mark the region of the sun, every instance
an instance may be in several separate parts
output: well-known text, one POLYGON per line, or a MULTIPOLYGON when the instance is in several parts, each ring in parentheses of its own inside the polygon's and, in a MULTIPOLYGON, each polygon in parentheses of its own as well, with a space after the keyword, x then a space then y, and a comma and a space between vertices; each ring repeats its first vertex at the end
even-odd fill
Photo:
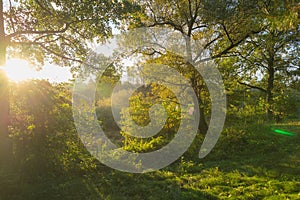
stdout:
POLYGON ((13 58, 13 59, 8 59, 6 65, 2 68, 5 72, 7 77, 11 80, 17 82, 18 82, 30 79, 34 79, 38 78, 37 75, 37 71, 32 68, 26 60, 19 59, 13 58))
POLYGON ((7 60, 6 64, 4 67, 0 67, 6 74, 6 75, 10 80, 15 82, 19 82, 32 79, 47 80, 52 83, 55 83, 68 82, 72 80, 73 76, 69 68, 65 67, 62 67, 55 65, 47 63, 46 64, 42 66, 41 70, 38 71, 33 68, 35 67, 30 66, 29 62, 28 61, 16 58, 12 58, 12 59, 7 60))

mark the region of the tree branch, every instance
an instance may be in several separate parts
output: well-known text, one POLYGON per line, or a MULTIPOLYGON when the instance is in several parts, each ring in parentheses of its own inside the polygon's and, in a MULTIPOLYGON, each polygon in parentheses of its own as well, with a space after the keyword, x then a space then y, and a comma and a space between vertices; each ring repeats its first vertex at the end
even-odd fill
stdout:
POLYGON ((41 47, 41 48, 54 55, 63 59, 71 61, 77 62, 81 64, 84 64, 84 62, 78 59, 71 58, 63 55, 60 53, 54 51, 50 49, 43 44, 38 42, 32 42, 28 41, 30 42, 13 42, 10 44, 15 45, 37 45, 41 47))
POLYGON ((76 59, 65 56, 61 54, 50 49, 44 45, 39 43, 38 45, 44 49, 45 50, 53 54, 54 55, 63 59, 77 62, 81 64, 83 64, 83 61, 76 59))
POLYGON ((43 6, 41 2, 39 0, 35 0, 35 1, 40 7, 51 15, 53 15, 53 14, 50 10, 43 6))
POLYGON ((250 36, 250 34, 245 35, 242 39, 241 39, 235 43, 233 43, 225 49, 217 54, 211 57, 214 58, 212 59, 220 57, 222 55, 227 53, 233 48, 237 46, 243 42, 244 40, 250 36))
POLYGON ((268 92, 266 90, 260 87, 251 85, 240 81, 237 81, 239 84, 244 85, 250 88, 257 89, 265 93, 268 92))
POLYGON ((170 21, 160 22, 156 21, 152 24, 147 26, 149 27, 153 27, 161 25, 169 25, 175 29, 176 30, 177 30, 183 34, 184 34, 183 28, 180 26, 175 24, 174 22, 170 21))
POLYGON ((221 35, 219 35, 219 36, 215 38, 206 44, 200 52, 198 52, 198 53, 194 59, 193 58, 193 62, 197 62, 196 61, 201 55, 205 49, 206 49, 212 44, 216 41, 221 38, 221 35))
POLYGON ((232 49, 240 44, 252 34, 255 34, 260 32, 252 31, 252 32, 246 35, 235 43, 232 44, 222 51, 217 54, 212 56, 213 57, 203 59, 198 61, 198 62, 195 63, 195 65, 200 64, 198 63, 204 62, 217 58, 219 58, 225 54, 226 54, 232 49))
POLYGON ((13 33, 9 35, 7 35, 7 39, 8 38, 10 39, 19 35, 26 34, 38 34, 36 35, 43 34, 53 34, 62 33, 66 32, 69 27, 71 24, 72 23, 67 23, 69 24, 66 24, 64 28, 60 30, 48 30, 38 31, 32 30, 18 31, 13 33))
POLYGON ((192 30, 200 29, 203 28, 207 28, 209 26, 205 25, 200 25, 193 27, 192 30))
MULTIPOLYGON (((13 30, 15 33, 15 22, 14 24, 12 17, 14 16, 10 14, 9 19, 10 22, 13 30)), ((13 11, 12 7, 13 8, 11 0, 9 0, 9 8, 10 6, 9 10, 12 12, 13 11)))
POLYGON ((223 23, 222 26, 225 32, 227 37, 229 40, 232 45, 233 43, 233 41, 230 36, 225 25, 223 23))

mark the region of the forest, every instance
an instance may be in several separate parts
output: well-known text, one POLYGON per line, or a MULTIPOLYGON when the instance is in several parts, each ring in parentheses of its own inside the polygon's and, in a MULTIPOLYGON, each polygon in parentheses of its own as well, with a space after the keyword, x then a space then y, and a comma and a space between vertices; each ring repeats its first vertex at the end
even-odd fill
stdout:
POLYGON ((0 0, 0 200, 79 199, 131 200, 254 199, 300 199, 300 2, 296 0, 137 0, 0 0), (17 70, 8 71, 10 61, 15 58, 28 62, 33 71, 39 71, 49 64, 68 69, 73 75, 67 80, 58 82, 40 77, 16 79, 24 67, 21 61, 14 64, 17 70))

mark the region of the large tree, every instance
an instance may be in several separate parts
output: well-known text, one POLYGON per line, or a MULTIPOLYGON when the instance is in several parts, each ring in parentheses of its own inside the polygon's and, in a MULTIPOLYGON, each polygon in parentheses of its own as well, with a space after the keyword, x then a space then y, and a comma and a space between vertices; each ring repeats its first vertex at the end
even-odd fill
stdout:
MULTIPOLYGON (((266 116, 267 120, 272 120, 277 111, 274 106, 274 95, 275 91, 279 92, 285 90, 279 86, 290 84, 294 76, 297 76, 297 71, 300 67, 299 50, 299 42, 297 39, 300 31, 299 14, 300 5, 292 1, 270 1, 262 11, 261 15, 262 17, 257 19, 258 22, 264 26, 263 31, 246 39, 243 43, 231 51, 231 55, 235 61, 234 66, 237 73, 236 79, 239 83, 248 87, 257 89, 261 91, 265 94, 265 98, 266 116)), ((225 63, 228 62, 228 59, 224 59, 225 63)))
POLYGON ((248 74, 253 74, 248 79, 248 84, 240 80, 239 83, 247 86, 251 88, 255 88, 265 93, 266 116, 267 120, 272 120, 276 111, 274 107, 274 92, 282 90, 285 88, 280 88, 280 83, 288 85, 293 76, 295 71, 300 68, 299 51, 299 44, 295 40, 295 31, 283 32, 270 30, 248 41, 246 49, 249 51, 238 52, 240 59, 239 64, 243 69, 248 71, 248 74), (257 81, 256 75, 261 76, 262 80, 257 81))
MULTIPOLYGON (((88 51, 88 45, 92 42, 99 42, 110 36, 112 32, 111 24, 118 25, 123 18, 128 16, 126 12, 132 12, 135 7, 126 0, 116 1, 112 1, 102 0, 98 1, 84 0, 55 0, 51 1, 45 0, 10 0, 6 1, 0 0, 0 66, 5 66, 7 56, 16 56, 27 60, 36 65, 42 66, 46 62, 50 62, 62 66, 70 66, 74 67, 79 63, 83 62, 88 51)), ((12 153, 11 145, 8 138, 9 106, 7 80, 3 71, 0 71, 0 105, 1 109, 0 114, 0 139, 1 155, 0 160, 3 161, 12 153)))
POLYGON ((138 2, 144 12, 138 16, 138 20, 132 26, 161 27, 168 27, 173 29, 184 36, 185 40, 185 49, 187 56, 185 64, 181 64, 182 60, 171 55, 167 52, 160 51, 159 49, 154 49, 152 52, 148 49, 142 53, 151 59, 157 61, 157 57, 162 62, 168 65, 180 67, 182 69, 175 69, 183 73, 188 74, 190 82, 197 96, 199 104, 200 116, 199 130, 203 135, 208 129, 204 100, 207 96, 205 84, 201 78, 192 65, 197 65, 210 59, 219 58, 226 55, 234 48, 241 44, 247 38, 259 32, 264 28, 254 19, 261 10, 263 5, 258 4, 259 0, 254 1, 222 1, 180 0, 176 1, 156 0, 147 0, 138 2), (192 40, 200 42, 202 48, 201 52, 196 52, 197 49, 193 49, 192 40), (200 56, 205 51, 211 55, 204 57, 200 56))

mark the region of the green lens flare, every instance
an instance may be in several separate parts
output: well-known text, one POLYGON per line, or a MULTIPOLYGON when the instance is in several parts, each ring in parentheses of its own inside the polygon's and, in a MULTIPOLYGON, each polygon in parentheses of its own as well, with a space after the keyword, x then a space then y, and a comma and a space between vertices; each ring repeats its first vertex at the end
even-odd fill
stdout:
POLYGON ((275 129, 274 132, 280 134, 290 136, 295 136, 295 133, 290 132, 277 129, 275 129))

